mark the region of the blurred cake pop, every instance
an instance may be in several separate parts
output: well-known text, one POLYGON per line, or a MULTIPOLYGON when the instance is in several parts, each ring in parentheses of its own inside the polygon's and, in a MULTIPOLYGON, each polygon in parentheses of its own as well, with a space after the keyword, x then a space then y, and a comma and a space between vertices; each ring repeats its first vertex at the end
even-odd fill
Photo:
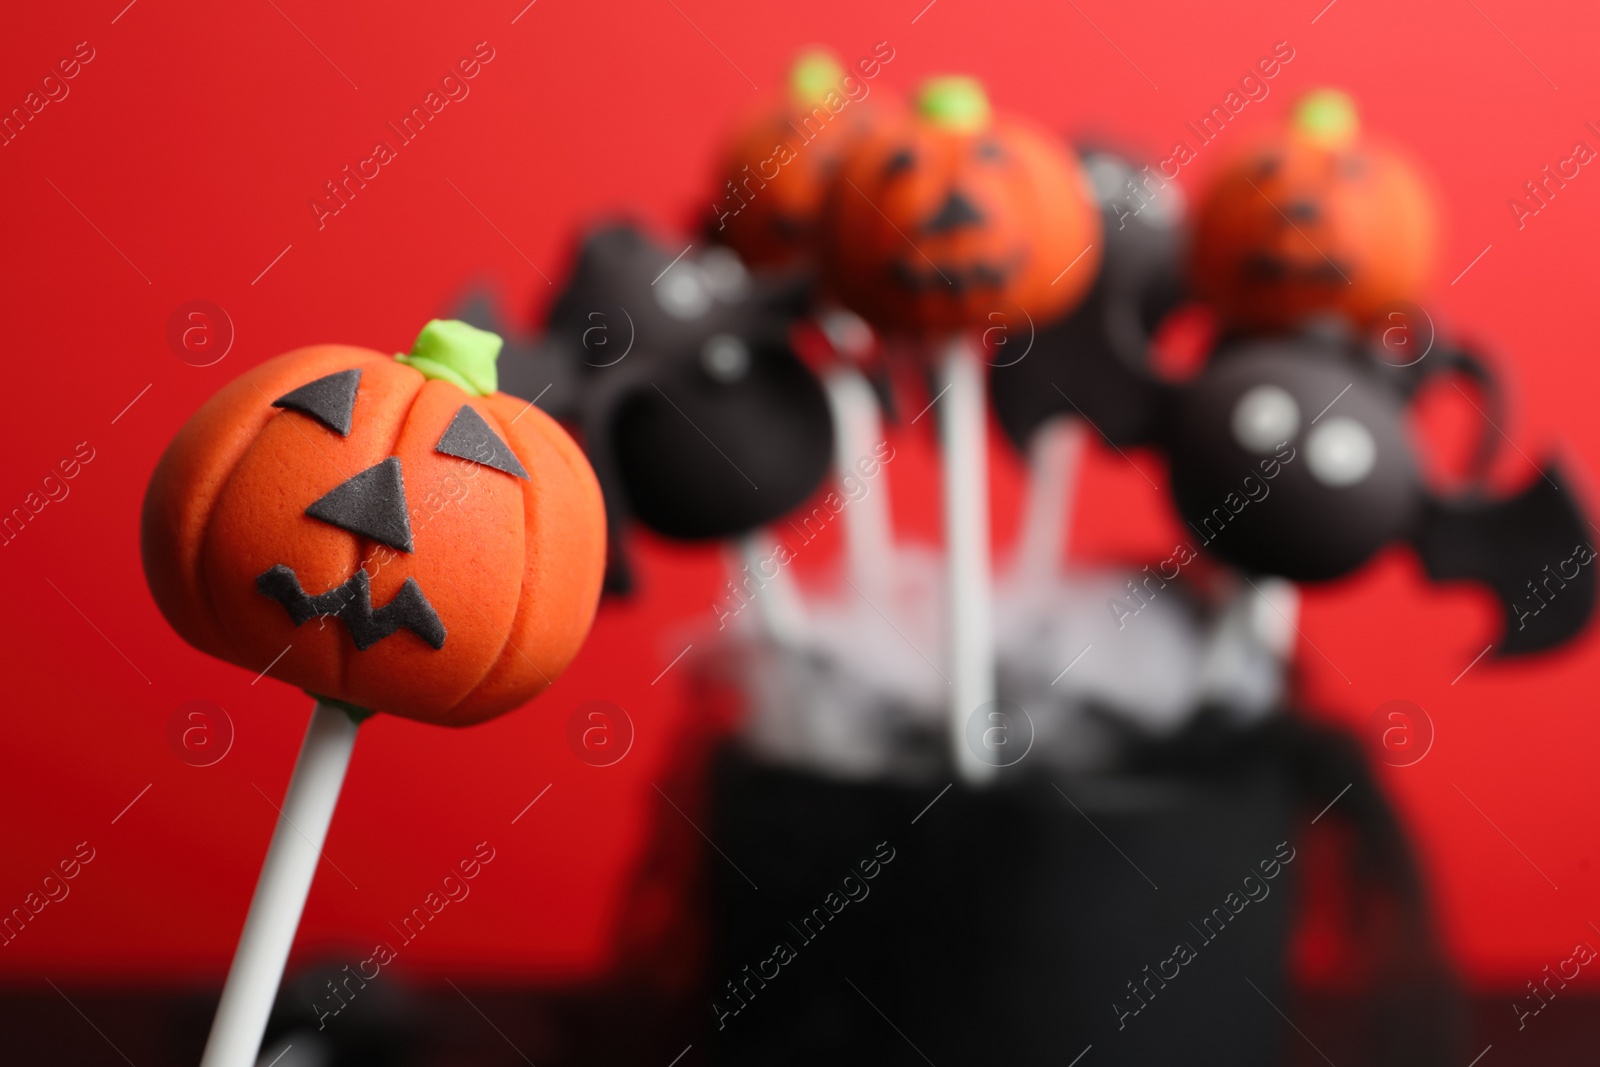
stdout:
MULTIPOLYGON (((994 356, 990 382, 996 414, 1011 440, 1021 449, 1041 423, 1056 415, 1074 415, 1086 419, 1113 443, 1147 436, 1152 428, 1141 423, 1149 408, 1139 401, 1149 388, 1146 375, 1147 349, 1158 324, 1184 300, 1182 265, 1184 206, 1181 190, 1173 183, 1158 191, 1135 213, 1125 207, 1139 175, 1133 164, 1110 150, 1089 148, 1080 152, 1101 214, 1103 243, 1099 272, 1080 305, 1052 321, 1039 321, 1030 346, 1018 345, 1020 354, 1011 357, 1003 350, 994 356)), ((1086 268, 1079 262, 1072 272, 1086 268)))
POLYGON ((1411 543, 1434 580, 1473 580, 1489 586, 1500 602, 1506 625, 1497 646, 1503 655, 1540 651, 1569 641, 1586 625, 1595 604, 1595 580, 1584 510, 1558 463, 1547 461, 1527 488, 1511 496, 1496 496, 1478 484, 1462 494, 1441 497, 1426 485, 1407 432, 1405 396, 1389 381, 1389 369, 1339 337, 1315 334, 1238 343, 1218 353, 1194 383, 1154 388, 1150 397, 1160 414, 1157 441, 1169 457, 1173 497, 1179 512, 1204 549, 1244 571, 1318 582, 1349 574, 1389 544, 1411 543))
POLYGON ((585 438, 607 491, 619 490, 631 515, 658 533, 682 540, 713 540, 739 536, 794 509, 819 486, 831 460, 832 424, 822 386, 782 339, 719 334, 709 337, 696 352, 640 365, 640 374, 618 375, 618 388, 607 390, 585 417, 585 438))
POLYGON ((762 100, 735 127, 719 153, 720 201, 712 206, 715 221, 707 226, 709 236, 735 249, 746 263, 756 268, 804 266, 811 260, 821 206, 827 187, 853 142, 872 126, 882 102, 867 103, 867 82, 847 72, 832 53, 822 47, 802 51, 790 69, 786 93, 781 100, 762 100))
POLYGON ((809 290, 803 279, 751 274, 734 252, 717 246, 696 252, 692 243, 676 254, 663 247, 640 228, 630 223, 610 223, 591 230, 582 240, 571 275, 547 313, 546 345, 556 345, 561 356, 592 372, 618 366, 635 351, 650 357, 676 357, 695 352, 713 335, 730 335, 748 339, 763 336, 782 336, 809 304, 809 290))
POLYGON ((1324 88, 1304 96, 1295 109, 1287 128, 1241 153, 1223 168, 1198 198, 1189 272, 1195 289, 1216 308, 1228 327, 1253 331, 1289 328, 1315 317, 1342 315, 1355 329, 1364 329, 1387 303, 1417 300, 1432 266, 1438 230, 1432 192, 1403 153, 1362 134, 1354 102, 1343 92, 1324 88))
POLYGON ((1183 298, 1180 262, 1183 214, 1182 192, 1172 183, 1143 200, 1136 168, 1119 155, 1104 149, 1086 149, 1081 153, 1102 220, 1103 248, 1100 269, 1081 305, 1052 321, 1041 323, 1013 357, 1011 341, 991 358, 990 383, 997 418, 1013 442, 1027 453, 1029 474, 1023 530, 1015 560, 1016 580, 1041 592, 1055 587, 1048 579, 1060 569, 1076 489, 1078 464, 1088 424, 1114 442, 1147 434, 1148 406, 1140 402, 1149 387, 1145 367, 1149 342, 1158 324, 1183 298), (1128 210, 1130 199, 1140 210, 1128 210))
MULTIPOLYGON (((869 102, 870 79, 880 69, 876 59, 859 63, 860 77, 848 71, 824 48, 802 51, 790 71, 786 95, 779 101, 763 100, 733 127, 718 160, 725 193, 712 209, 717 221, 707 226, 707 235, 732 247, 752 266, 791 269, 813 279, 817 272, 817 237, 825 195, 843 160, 869 130, 899 110, 895 104, 884 105, 881 95, 869 102)), ((870 325, 820 286, 813 306, 795 338, 819 372, 834 424, 834 467, 839 479, 848 479, 856 465, 869 462, 882 439, 880 407, 891 395, 878 341, 870 325)), ((878 588, 892 562, 886 489, 855 502, 841 520, 847 552, 845 579, 871 590, 878 588)))
POLYGON ((989 552, 985 383, 969 331, 980 327, 1014 329, 1061 314, 1083 296, 1098 265, 1099 224, 1078 162, 1065 145, 1021 120, 994 114, 982 85, 970 77, 939 77, 923 84, 914 113, 864 135, 847 157, 826 201, 820 247, 826 280, 834 292, 876 327, 915 340, 938 376, 932 401, 939 404, 943 489, 951 679, 948 721, 951 748, 962 776, 975 782, 993 771, 972 759, 963 742, 968 719, 994 700, 995 680, 989 552))
POLYGON ((1098 218, 1085 194, 1086 182, 1076 158, 1059 140, 1020 118, 995 114, 980 83, 969 77, 930 78, 920 92, 915 113, 879 125, 855 143, 828 194, 819 246, 827 273, 838 296, 880 329, 934 337, 992 323, 991 315, 1027 316, 1045 322, 1080 299, 1096 274, 1100 254, 1098 218))
POLYGON ((546 334, 515 374, 534 399, 552 381, 565 387, 555 411, 577 425, 604 492, 610 538, 605 588, 623 594, 633 586, 622 542, 630 519, 677 540, 713 540, 740 536, 792 509, 817 487, 828 465, 832 425, 821 387, 788 343, 791 325, 809 304, 809 290, 803 279, 751 274, 732 250, 718 247, 672 254, 633 224, 613 223, 594 229, 582 242, 571 276, 550 309, 546 334))

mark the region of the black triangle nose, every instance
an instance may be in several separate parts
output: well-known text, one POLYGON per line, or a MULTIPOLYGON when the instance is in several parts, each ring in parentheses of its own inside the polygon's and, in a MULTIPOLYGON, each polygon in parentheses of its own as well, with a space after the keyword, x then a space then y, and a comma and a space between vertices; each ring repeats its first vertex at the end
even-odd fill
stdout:
POLYGON ((923 224, 923 231, 928 234, 943 234, 963 227, 981 224, 984 220, 982 213, 964 196, 960 192, 952 190, 936 214, 923 224))
POLYGON ((1289 204, 1285 212, 1288 218, 1296 222, 1314 223, 1320 218, 1321 212, 1317 203, 1309 200, 1298 200, 1289 204))
POLYGON ((400 460, 392 456, 343 482, 306 508, 307 515, 402 551, 413 552, 414 546, 409 521, 400 460))

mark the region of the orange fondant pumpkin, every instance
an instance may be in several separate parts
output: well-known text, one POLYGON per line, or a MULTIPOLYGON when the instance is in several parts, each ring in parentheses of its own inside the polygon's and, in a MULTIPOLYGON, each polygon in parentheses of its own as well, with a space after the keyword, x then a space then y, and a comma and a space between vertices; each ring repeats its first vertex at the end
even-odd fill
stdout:
POLYGON ((867 134, 848 156, 828 194, 820 243, 824 263, 836 295, 869 320, 891 329, 937 333, 993 323, 995 314, 1013 321, 1019 309, 1042 323, 1074 305, 1095 278, 1099 264, 1100 218, 1079 163, 1062 141, 1018 119, 992 116, 981 85, 968 77, 930 79, 919 96, 916 112, 867 134))
POLYGON ((1354 105, 1345 94, 1326 89, 1308 95, 1298 106, 1288 131, 1250 149, 1226 166, 1200 199, 1193 236, 1191 271, 1195 288, 1233 326, 1251 329, 1288 328, 1314 317, 1340 314, 1359 328, 1370 324, 1381 307, 1393 301, 1416 301, 1429 274, 1435 250, 1437 227, 1432 197, 1418 172, 1397 152, 1360 136, 1354 105))
POLYGON ((868 81, 846 72, 832 54, 818 48, 802 54, 792 68, 787 96, 776 105, 764 99, 737 125, 719 157, 718 181, 709 229, 713 238, 733 248, 748 264, 758 267, 787 267, 803 263, 813 257, 815 232, 824 194, 844 155, 884 111, 881 101, 868 102, 868 81))
POLYGON ((593 619, 603 570, 605 531, 599 487, 581 451, 556 423, 526 402, 494 391, 499 338, 457 322, 430 322, 410 355, 393 358, 358 346, 322 345, 292 351, 252 369, 219 391, 182 428, 154 470, 143 507, 142 546, 146 577, 159 608, 180 635, 204 652, 356 707, 447 725, 476 723, 514 708, 548 685, 574 657, 593 619))

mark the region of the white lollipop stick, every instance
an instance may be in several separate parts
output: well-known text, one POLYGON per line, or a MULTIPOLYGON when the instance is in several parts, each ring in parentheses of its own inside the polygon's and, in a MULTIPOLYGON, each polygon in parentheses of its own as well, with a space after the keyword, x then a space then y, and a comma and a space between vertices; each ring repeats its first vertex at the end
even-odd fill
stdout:
POLYGON ((835 432, 835 468, 841 483, 838 490, 847 503, 841 517, 844 534, 847 578, 873 600, 889 584, 892 561, 892 531, 886 469, 877 461, 876 450, 883 439, 877 396, 864 376, 851 368, 837 367, 825 374, 824 383, 832 412, 835 432), (841 480, 848 474, 865 487, 862 496, 851 500, 841 480), (878 473, 870 480, 864 477, 858 465, 864 460, 878 465, 878 473))
POLYGON ((358 725, 346 710, 317 701, 314 709, 263 865, 205 1049, 201 1067, 251 1067, 255 1063, 351 755, 358 725))
POLYGON ((1036 429, 1028 446, 1028 476, 1023 526, 1014 566, 1016 577, 1042 590, 1061 573, 1063 549, 1072 518, 1078 470, 1087 432, 1082 420, 1067 416, 1055 416, 1036 429))
POLYGON ((1237 585, 1216 620, 1202 654, 1197 679, 1198 701, 1259 714, 1275 705, 1283 675, 1294 655, 1300 609, 1299 587, 1282 578, 1262 576, 1237 585))
POLYGON ((939 386, 944 395, 939 404, 943 459, 943 505, 946 548, 949 657, 951 668, 950 740, 958 773, 969 783, 983 782, 995 775, 996 767, 979 759, 966 742, 967 720, 977 709, 995 699, 995 660, 993 642, 985 393, 982 367, 968 337, 961 335, 953 338, 939 357, 939 386))
POLYGON ((757 530, 739 539, 737 558, 742 567, 732 580, 741 593, 750 597, 763 630, 781 648, 798 649, 805 641, 806 619, 803 601, 792 575, 774 554, 775 540, 763 530, 757 530))

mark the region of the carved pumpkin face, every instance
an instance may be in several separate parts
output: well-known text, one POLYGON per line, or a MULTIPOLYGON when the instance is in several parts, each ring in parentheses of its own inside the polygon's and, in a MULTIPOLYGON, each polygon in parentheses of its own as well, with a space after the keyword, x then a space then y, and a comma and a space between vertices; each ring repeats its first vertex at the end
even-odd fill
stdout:
POLYGON ((990 323, 990 314, 1015 315, 1019 310, 1042 322, 1074 305, 1094 279, 1099 265, 1100 224, 1079 164, 1061 141, 1018 120, 992 117, 981 87, 969 78, 932 79, 920 95, 917 113, 868 134, 845 162, 828 196, 821 245, 824 262, 838 296, 869 320, 892 329, 942 333, 990 323))
POLYGON ((179 432, 154 472, 143 507, 142 546, 147 579, 161 611, 182 637, 207 653, 348 704, 447 725, 468 725, 513 709, 543 689, 575 656, 595 611, 603 566, 604 520, 597 483, 577 447, 556 423, 525 402, 494 391, 498 338, 458 323, 433 322, 409 357, 394 358, 352 346, 326 345, 295 350, 251 370, 214 395, 179 432))
POLYGON ((817 225, 826 191, 854 142, 882 119, 882 103, 845 95, 849 85, 865 85, 849 76, 832 55, 819 50, 802 55, 792 69, 788 97, 776 106, 765 100, 737 126, 721 153, 709 227, 711 237, 730 246, 752 267, 790 267, 813 258, 817 225))
POLYGON ((1358 328, 1368 325, 1385 303, 1417 299, 1431 269, 1437 228, 1431 195, 1416 171, 1397 153, 1360 137, 1353 105, 1342 93, 1325 91, 1311 94, 1299 106, 1289 131, 1243 154, 1223 170, 1199 200, 1190 270, 1195 287, 1234 327, 1280 330, 1316 316, 1342 315, 1358 328))

